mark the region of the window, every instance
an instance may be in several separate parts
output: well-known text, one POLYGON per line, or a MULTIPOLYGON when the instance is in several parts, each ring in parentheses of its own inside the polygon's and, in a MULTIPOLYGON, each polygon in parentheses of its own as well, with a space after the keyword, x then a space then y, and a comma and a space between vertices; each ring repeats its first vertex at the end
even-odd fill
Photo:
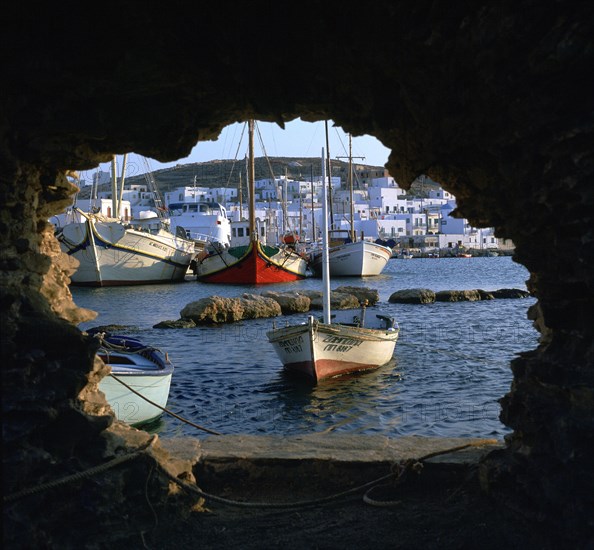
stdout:
POLYGON ((244 235, 244 229, 242 228, 237 228, 237 236, 239 237, 243 237, 244 235))

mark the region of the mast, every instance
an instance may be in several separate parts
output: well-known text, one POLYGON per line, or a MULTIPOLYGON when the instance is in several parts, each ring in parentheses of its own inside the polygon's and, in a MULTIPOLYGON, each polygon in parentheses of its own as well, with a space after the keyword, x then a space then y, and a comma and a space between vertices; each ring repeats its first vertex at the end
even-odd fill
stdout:
POLYGON ((327 154, 327 162, 328 184, 327 189, 329 205, 330 223, 330 228, 334 230, 334 223, 332 201, 333 203, 332 194, 332 187, 331 180, 332 176, 330 156, 329 141, 328 121, 325 119, 325 131, 327 154))
POLYGON ((239 172, 238 196, 239 208, 239 221, 241 221, 243 217, 243 209, 242 202, 243 198, 242 197, 242 181, 241 172, 239 172))
POLYGON ((314 195, 314 190, 313 169, 313 163, 310 168, 311 193, 312 195, 312 243, 316 241, 315 228, 314 195))
POLYGON ((112 217, 117 217, 118 206, 117 201, 118 201, 117 186, 117 166, 116 155, 113 154, 111 164, 111 176, 112 198, 112 217))
POLYGON ((250 119, 248 123, 249 135, 249 163, 248 178, 249 200, 249 222, 250 240, 253 241, 257 240, 255 213, 255 171, 254 148, 254 120, 250 119))
POLYGON ((351 234, 351 238, 352 242, 355 242, 354 219, 353 189, 352 166, 352 137, 350 133, 349 134, 349 182, 350 204, 350 218, 351 234))
POLYGON ((123 157, 122 167, 121 169, 120 186, 119 191, 118 208, 117 217, 122 218, 122 213, 118 210, 121 210, 123 199, 124 184, 125 174, 126 167, 128 154, 126 153, 123 157))
MULTIPOLYGON (((348 176, 350 199, 350 235, 352 242, 355 242, 354 219, 354 198, 353 181, 352 158, 358 158, 364 160, 365 157, 352 157, 352 136, 349 132, 349 156, 348 154, 349 168, 348 176)), ((339 159, 345 157, 336 157, 339 159)))
POLYGON ((328 222, 328 203, 327 182, 325 176, 325 167, 324 148, 322 148, 322 178, 323 200, 322 244, 322 267, 323 289, 322 293, 323 301, 323 318, 325 324, 331 324, 330 298, 329 262, 328 222))

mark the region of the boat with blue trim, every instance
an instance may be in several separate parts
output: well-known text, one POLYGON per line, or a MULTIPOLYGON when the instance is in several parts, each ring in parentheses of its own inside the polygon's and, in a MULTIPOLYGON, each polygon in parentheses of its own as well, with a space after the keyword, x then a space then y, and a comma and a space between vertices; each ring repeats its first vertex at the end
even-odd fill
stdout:
POLYGON ((100 340, 100 346, 96 354, 111 368, 111 373, 99 382, 99 390, 103 392, 117 419, 135 427, 147 424, 156 420, 162 415, 167 404, 174 367, 170 361, 167 354, 156 348, 144 344, 138 340, 126 336, 100 332, 89 331, 87 332, 100 340))

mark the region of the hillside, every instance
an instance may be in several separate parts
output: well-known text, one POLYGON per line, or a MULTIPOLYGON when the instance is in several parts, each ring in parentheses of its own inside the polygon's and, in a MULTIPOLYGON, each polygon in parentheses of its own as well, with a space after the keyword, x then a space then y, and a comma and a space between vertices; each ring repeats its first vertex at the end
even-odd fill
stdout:
MULTIPOLYGON (((200 163, 180 164, 174 167, 154 171, 153 176, 161 193, 168 192, 178 187, 189 186, 193 185, 195 180, 198 187, 238 187, 240 176, 244 187, 246 183, 245 160, 216 160, 200 163)), ((270 178, 274 176, 287 175, 289 179, 304 180, 309 180, 311 173, 316 177, 321 174, 320 158, 268 157, 257 157, 255 161, 255 180, 270 178)), ((341 177, 342 181, 346 181, 348 176, 348 162, 332 159, 331 163, 332 175, 341 177)), ((360 178, 368 177, 370 172, 374 172, 373 177, 379 177, 377 173, 383 173, 384 167, 359 164, 353 164, 356 174, 361 174, 360 178)), ((428 189, 438 187, 433 182, 427 183, 422 187, 415 182, 411 190, 411 194, 427 193, 428 189)), ((144 173, 126 178, 125 185, 146 183, 146 177, 144 173)), ((92 186, 88 185, 82 188, 79 194, 79 198, 89 198, 92 186)), ((98 187, 100 192, 110 190, 110 184, 103 184, 98 187)))

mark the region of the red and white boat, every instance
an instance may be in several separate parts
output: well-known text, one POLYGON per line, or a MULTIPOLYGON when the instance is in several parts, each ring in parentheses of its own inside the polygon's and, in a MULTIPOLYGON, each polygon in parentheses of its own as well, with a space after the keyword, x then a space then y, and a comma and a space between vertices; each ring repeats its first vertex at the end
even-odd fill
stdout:
POLYGON ((217 243, 212 243, 200 254, 195 258, 195 271, 197 279, 201 282, 227 284, 266 284, 296 281, 306 277, 307 261, 287 245, 271 246, 261 243, 256 229, 255 208, 255 180, 253 147, 254 121, 250 120, 248 124, 249 132, 249 174, 248 183, 250 192, 249 211, 249 244, 244 246, 225 247, 217 243))
POLYGON ((313 382, 346 374, 378 368, 391 360, 399 334, 399 329, 393 318, 379 314, 372 315, 363 303, 360 310, 342 310, 331 316, 330 309, 329 264, 327 220, 327 196, 325 178, 323 177, 324 214, 323 249, 323 321, 318 321, 311 315, 306 323, 273 329, 266 334, 286 370, 302 374, 313 382))

